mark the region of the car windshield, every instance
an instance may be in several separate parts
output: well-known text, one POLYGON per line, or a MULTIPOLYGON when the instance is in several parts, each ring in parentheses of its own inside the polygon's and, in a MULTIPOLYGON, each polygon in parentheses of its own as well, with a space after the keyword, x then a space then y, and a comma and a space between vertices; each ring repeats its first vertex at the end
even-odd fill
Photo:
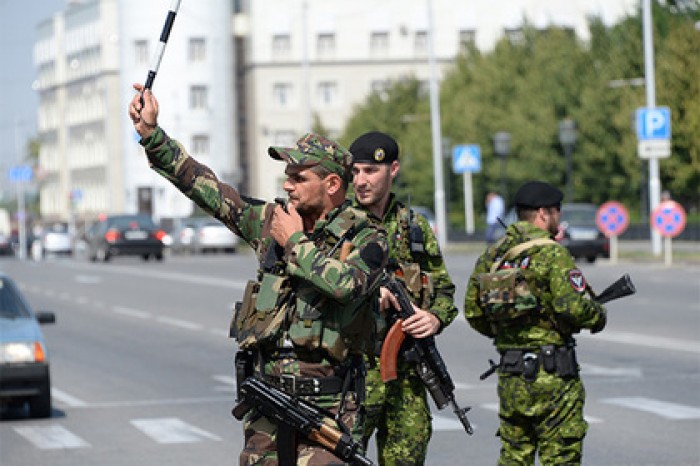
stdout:
POLYGON ((596 212, 595 208, 568 208, 564 207, 562 214, 562 219, 573 225, 594 225, 595 223, 596 212))
POLYGON ((0 317, 3 318, 12 319, 22 317, 28 317, 29 314, 13 286, 9 281, 3 278, 0 278, 0 317))
POLYGON ((109 225, 114 228, 124 229, 143 228, 150 229, 156 227, 151 218, 144 216, 124 216, 122 217, 114 217, 109 220, 109 225))

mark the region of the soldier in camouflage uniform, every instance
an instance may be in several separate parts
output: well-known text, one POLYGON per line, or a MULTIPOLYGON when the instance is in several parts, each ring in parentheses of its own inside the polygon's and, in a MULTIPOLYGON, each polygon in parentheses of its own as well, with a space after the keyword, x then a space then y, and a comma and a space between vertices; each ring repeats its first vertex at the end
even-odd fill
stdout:
POLYGON ((470 325, 481 334, 493 339, 501 358, 498 367, 498 385, 500 426, 498 433, 502 442, 499 465, 533 465, 537 454, 542 465, 566 464, 576 465, 581 463, 582 443, 588 427, 583 415, 585 393, 574 351, 575 342, 572 335, 586 328, 595 333, 602 330, 606 322, 606 310, 591 298, 592 292, 567 249, 551 239, 557 234, 560 218, 561 191, 544 182, 534 181, 522 185, 514 197, 519 221, 507 227, 505 237, 489 248, 478 260, 469 281, 465 301, 465 315, 470 325))
MULTIPOLYGON (((261 263, 257 278, 249 282, 232 323, 232 333, 238 340, 237 368, 243 368, 242 378, 253 375, 289 394, 299 396, 334 413, 341 410, 341 418, 359 442, 361 437, 362 421, 359 411, 364 393, 364 371, 362 354, 374 349, 374 326, 373 307, 378 299, 379 280, 387 259, 386 239, 381 229, 369 221, 365 212, 352 207, 346 196, 350 175, 351 154, 333 141, 311 134, 301 138, 293 148, 271 147, 268 151, 271 157, 287 162, 285 188, 290 200, 283 206, 241 196, 235 188, 220 181, 212 171, 189 156, 181 144, 167 136, 157 124, 157 100, 137 83, 134 87, 144 98, 143 108, 138 94, 132 101, 129 111, 151 166, 203 209, 226 225, 252 247, 261 263)), ((343 464, 338 458, 318 444, 295 436, 284 423, 277 426, 253 408, 244 419, 245 446, 240 458, 240 465, 302 464, 311 466, 343 464)))
MULTIPOLYGON (((404 284, 413 302, 416 314, 403 322, 403 331, 414 338, 424 338, 438 333, 453 321, 457 314, 453 299, 455 288, 447 272, 435 235, 426 219, 398 201, 391 189, 393 180, 399 174, 398 143, 388 135, 378 132, 369 132, 358 137, 348 148, 353 155, 353 183, 356 204, 366 209, 380 220, 386 230, 389 244, 389 268, 404 284)), ((380 465, 423 465, 432 431, 432 417, 428 406, 425 386, 411 365, 401 357, 397 363, 397 379, 384 383, 380 375, 379 349, 386 334, 390 293, 382 288, 382 314, 377 314, 379 333, 376 354, 369 357, 367 380, 367 419, 364 436, 366 445, 375 430, 380 465)))

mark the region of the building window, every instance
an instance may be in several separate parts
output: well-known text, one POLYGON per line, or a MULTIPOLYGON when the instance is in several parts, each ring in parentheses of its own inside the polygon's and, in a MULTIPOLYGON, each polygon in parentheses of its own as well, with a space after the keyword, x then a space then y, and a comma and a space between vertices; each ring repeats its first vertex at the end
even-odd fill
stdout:
POLYGON ((190 62, 201 62, 205 60, 206 56, 206 44, 204 38, 190 38, 189 42, 188 53, 188 57, 190 62))
POLYGON ((317 38, 317 53, 319 57, 328 57, 333 55, 335 51, 336 42, 335 41, 335 34, 331 33, 320 33, 317 38))
POLYGON ((272 38, 272 53, 273 57, 278 58, 282 58, 288 56, 291 50, 291 39, 289 34, 275 34, 272 38))
POLYGON ((291 98, 292 88, 291 83, 275 83, 273 86, 273 99, 275 103, 278 107, 285 107, 289 106, 291 98))
POLYGON ((139 65, 147 64, 149 59, 148 48, 148 40, 134 40, 134 49, 135 63, 139 65))
POLYGON ((370 38, 370 53, 375 56, 385 56, 389 49, 389 32, 372 32, 370 38))
POLYGON ((206 86, 199 85, 195 85, 190 87, 190 109, 204 109, 208 108, 208 90, 206 86))
POLYGON ((427 31, 416 31, 414 37, 414 51, 416 55, 423 56, 427 55, 428 49, 428 36, 427 31))
POLYGON ((511 44, 519 44, 523 43, 524 39, 524 33, 522 28, 506 28, 504 31, 505 36, 511 44))
POLYGON ((338 101, 338 86, 336 82, 327 81, 323 81, 318 83, 317 94, 318 101, 321 106, 329 107, 335 105, 338 101))
POLYGON ((472 29, 468 30, 459 30, 459 51, 462 53, 467 53, 470 49, 476 45, 476 31, 472 29))
POLYGON ((202 134, 197 134, 192 137, 192 141, 191 150, 194 155, 208 155, 210 152, 210 136, 202 134))

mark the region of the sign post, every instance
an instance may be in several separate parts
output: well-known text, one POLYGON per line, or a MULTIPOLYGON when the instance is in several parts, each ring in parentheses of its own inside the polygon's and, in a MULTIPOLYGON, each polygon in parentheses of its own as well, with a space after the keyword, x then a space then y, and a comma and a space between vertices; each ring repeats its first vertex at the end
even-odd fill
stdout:
POLYGON ((674 201, 669 200, 660 203, 652 213, 651 223, 651 227, 660 234, 665 237, 665 265, 669 267, 672 263, 672 247, 671 238, 679 235, 684 230, 686 223, 686 215, 685 211, 681 205, 674 201))
POLYGON ((21 165, 10 168, 8 172, 8 177, 10 181, 16 183, 18 208, 17 211, 18 233, 18 243, 19 247, 18 256, 19 260, 24 260, 27 252, 26 217, 24 191, 24 182, 31 182, 33 174, 32 167, 28 165, 21 165))
POLYGON ((619 235, 625 231, 629 222, 629 215, 624 205, 616 201, 609 201, 600 206, 596 215, 596 223, 599 229, 604 235, 610 239, 610 260, 612 264, 617 263, 618 253, 618 245, 617 240, 619 235))
POLYGON ((472 185, 472 179, 471 174, 474 172, 480 172, 481 168, 480 145, 456 145, 453 149, 453 172, 463 174, 465 205, 465 230, 469 235, 473 234, 475 230, 472 185))

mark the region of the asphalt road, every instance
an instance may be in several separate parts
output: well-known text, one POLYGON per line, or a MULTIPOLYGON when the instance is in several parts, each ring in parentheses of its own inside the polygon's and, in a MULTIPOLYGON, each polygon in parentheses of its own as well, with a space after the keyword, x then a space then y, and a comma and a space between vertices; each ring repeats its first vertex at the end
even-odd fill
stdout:
MULTIPOLYGON (((38 263, 0 257, 0 269, 15 278, 35 309, 56 311, 57 324, 44 327, 51 358, 54 412, 50 419, 30 420, 24 411, 4 411, 0 423, 0 462, 1 466, 38 465, 237 465, 243 427, 229 414, 234 402, 232 368, 235 343, 227 338, 231 307, 256 267, 251 254, 167 258, 162 264, 124 258, 103 265, 63 258, 38 263)), ((609 325, 598 335, 581 334, 578 354, 587 391, 586 415, 591 427, 585 443, 584 465, 700 465, 700 264, 674 264, 671 268, 658 264, 621 261, 614 265, 604 262, 579 265, 596 290, 601 290, 624 272, 630 272, 638 291, 636 295, 609 304, 609 325)), ((481 382, 478 377, 494 354, 490 341, 471 330, 461 315, 437 340, 457 387, 456 396, 459 404, 472 406, 469 416, 477 432, 469 438, 449 409, 434 412, 434 432, 426 465, 495 465, 498 453, 495 376, 481 382)), ((452 253, 447 256, 448 268, 457 286, 457 305, 463 308, 464 286, 477 257, 472 253, 452 253)))

